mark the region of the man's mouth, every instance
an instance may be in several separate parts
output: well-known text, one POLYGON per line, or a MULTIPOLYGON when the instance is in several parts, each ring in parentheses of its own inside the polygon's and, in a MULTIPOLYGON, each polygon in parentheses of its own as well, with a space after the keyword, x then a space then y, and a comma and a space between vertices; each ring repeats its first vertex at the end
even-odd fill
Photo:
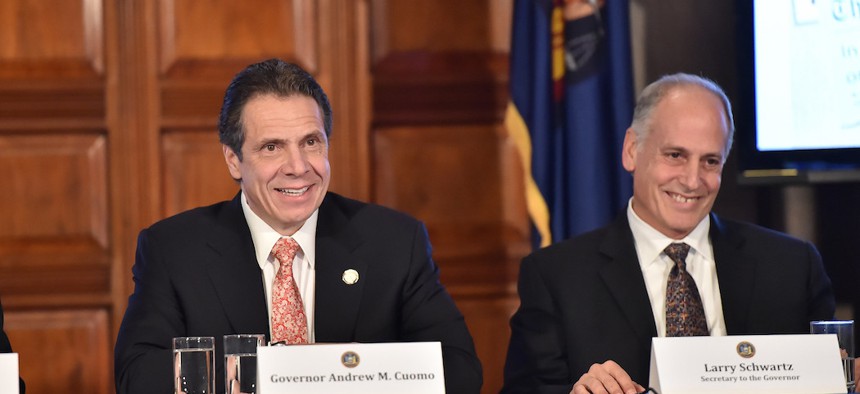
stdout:
POLYGON ((308 186, 301 188, 297 189, 283 188, 275 188, 275 190, 285 195, 290 196, 299 196, 305 193, 309 188, 309 186, 308 186))
POLYGON ((679 194, 668 192, 666 193, 674 200, 680 203, 691 203, 696 201, 701 197, 685 197, 679 194))

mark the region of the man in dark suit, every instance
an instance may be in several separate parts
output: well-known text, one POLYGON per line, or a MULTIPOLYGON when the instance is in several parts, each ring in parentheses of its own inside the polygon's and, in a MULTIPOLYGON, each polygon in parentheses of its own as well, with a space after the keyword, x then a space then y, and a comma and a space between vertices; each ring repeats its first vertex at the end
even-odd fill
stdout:
POLYGON ((171 338, 185 336, 214 336, 216 340, 216 392, 224 392, 223 352, 219 343, 223 334, 262 333, 272 339, 273 295, 279 292, 276 280, 282 257, 271 252, 280 239, 293 239, 299 248, 292 260, 291 288, 298 292, 299 304, 285 325, 301 331, 298 342, 341 342, 441 341, 447 393, 478 393, 482 383, 481 367, 463 317, 439 281, 424 225, 409 216, 381 207, 352 200, 327 191, 329 183, 328 140, 331 129, 331 108, 324 92, 311 76, 297 66, 273 59, 249 66, 237 75, 227 89, 219 123, 219 133, 228 170, 242 188, 233 200, 188 211, 154 224, 140 233, 134 272, 135 285, 115 347, 117 393, 172 393, 171 338))
POLYGON ((819 254, 812 244, 756 226, 723 219, 710 212, 718 192, 723 165, 730 149, 734 130, 730 104, 722 90, 710 80, 686 74, 669 75, 648 86, 638 99, 631 127, 627 130, 622 151, 622 164, 633 176, 633 194, 626 211, 608 226, 537 251, 523 260, 519 280, 520 307, 511 320, 512 334, 506 363, 504 393, 635 393, 643 391, 649 377, 651 341, 652 337, 690 334, 687 326, 676 332, 678 326, 696 321, 697 335, 763 334, 770 333, 808 333, 808 321, 833 318, 834 300, 819 254), (675 289, 672 280, 683 274, 683 266, 672 259, 669 245, 689 247, 684 268, 695 283, 683 296, 686 302, 698 302, 698 319, 677 319, 675 289))
MULTIPOLYGON (((2 305, 0 302, 0 353, 12 353, 13 351, 9 340, 5 332, 4 327, 4 315, 2 305)), ((25 385, 23 379, 19 379, 19 386, 20 394, 25 394, 25 385)))

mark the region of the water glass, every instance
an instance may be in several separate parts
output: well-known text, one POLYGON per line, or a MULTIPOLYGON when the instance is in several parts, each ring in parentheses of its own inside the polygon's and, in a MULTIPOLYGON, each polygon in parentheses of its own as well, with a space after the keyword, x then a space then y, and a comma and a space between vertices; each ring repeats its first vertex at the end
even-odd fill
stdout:
POLYGON ((214 373, 214 356, 215 352, 214 337, 178 337, 173 339, 174 373, 174 386, 175 394, 214 394, 215 388, 214 373))
POLYGON ((265 336, 262 334, 238 334, 224 336, 225 374, 226 383, 225 386, 227 394, 256 394, 257 356, 257 347, 265 344, 265 336))
POLYGON ((814 321, 810 322, 810 333, 815 334, 836 334, 843 364, 844 373, 846 380, 847 392, 853 393, 855 389, 854 362, 855 359, 853 327, 853 320, 847 320, 843 321, 814 321))

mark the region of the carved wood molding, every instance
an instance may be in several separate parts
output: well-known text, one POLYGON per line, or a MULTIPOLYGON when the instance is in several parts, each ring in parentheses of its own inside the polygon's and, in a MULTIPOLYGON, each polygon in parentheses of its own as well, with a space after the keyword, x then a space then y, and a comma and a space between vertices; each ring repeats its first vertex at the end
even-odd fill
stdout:
POLYGON ((373 109, 375 125, 462 123, 498 123, 502 118, 504 107, 508 97, 507 88, 507 55, 482 52, 412 52, 408 53, 393 53, 376 64, 374 71, 374 102, 373 109))

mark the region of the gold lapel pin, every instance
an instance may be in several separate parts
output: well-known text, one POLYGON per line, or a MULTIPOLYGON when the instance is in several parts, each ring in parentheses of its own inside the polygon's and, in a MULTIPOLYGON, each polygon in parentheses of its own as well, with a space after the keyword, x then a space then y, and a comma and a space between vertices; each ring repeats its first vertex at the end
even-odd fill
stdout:
POLYGON ((348 285, 352 285, 358 282, 359 278, 359 274, 356 270, 352 269, 348 269, 343 272, 342 279, 343 282, 348 285))

